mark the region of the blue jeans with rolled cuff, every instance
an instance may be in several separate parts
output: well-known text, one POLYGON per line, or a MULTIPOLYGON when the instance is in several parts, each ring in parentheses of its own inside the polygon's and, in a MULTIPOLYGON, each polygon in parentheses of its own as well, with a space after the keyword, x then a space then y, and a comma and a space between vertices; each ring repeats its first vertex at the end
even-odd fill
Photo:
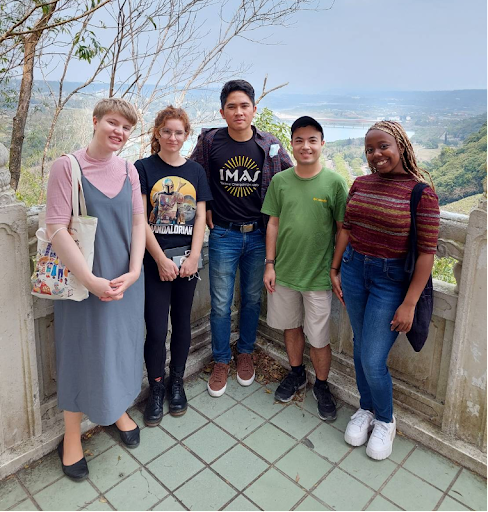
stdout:
POLYGON ((373 410, 376 419, 385 422, 391 422, 393 413, 392 380, 387 364, 388 355, 398 335, 397 331, 391 331, 391 322, 396 311, 403 301, 409 284, 409 275, 404 271, 405 259, 389 259, 366 256, 355 251, 349 244, 343 255, 341 267, 341 279, 343 296, 354 334, 354 362, 361 409, 373 410))
POLYGON ((210 324, 211 322, 213 358, 215 362, 229 363, 231 359, 230 341, 231 325, 231 306, 233 298, 237 267, 240 271, 240 288, 241 296, 240 319, 240 334, 237 344, 238 353, 253 353, 260 311, 260 305, 263 282, 265 251, 265 228, 258 228, 250 232, 244 233, 219 226, 215 224, 209 235, 209 266, 211 307, 210 324))

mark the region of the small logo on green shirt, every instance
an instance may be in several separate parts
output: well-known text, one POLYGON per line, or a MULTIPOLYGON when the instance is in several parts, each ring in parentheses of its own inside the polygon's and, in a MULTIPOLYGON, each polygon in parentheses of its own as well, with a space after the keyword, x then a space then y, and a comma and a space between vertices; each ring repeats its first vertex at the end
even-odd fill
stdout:
POLYGON ((316 201, 322 202, 325 203, 327 202, 327 199, 323 199, 314 197, 313 200, 316 201))

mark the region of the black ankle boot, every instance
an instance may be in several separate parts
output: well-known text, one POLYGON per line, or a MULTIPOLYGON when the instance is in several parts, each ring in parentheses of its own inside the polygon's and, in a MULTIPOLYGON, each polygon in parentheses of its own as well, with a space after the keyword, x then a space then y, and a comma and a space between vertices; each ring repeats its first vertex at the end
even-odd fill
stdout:
POLYGON ((184 414, 187 409, 187 401, 183 385, 183 378, 185 367, 171 367, 170 372, 170 380, 169 384, 170 388, 170 394, 169 411, 172 416, 179 416, 184 414))
POLYGON ((146 425, 150 427, 159 425, 163 416, 163 403, 165 390, 164 383, 164 377, 162 377, 160 381, 151 380, 149 381, 150 387, 150 393, 146 405, 144 413, 144 421, 146 425))

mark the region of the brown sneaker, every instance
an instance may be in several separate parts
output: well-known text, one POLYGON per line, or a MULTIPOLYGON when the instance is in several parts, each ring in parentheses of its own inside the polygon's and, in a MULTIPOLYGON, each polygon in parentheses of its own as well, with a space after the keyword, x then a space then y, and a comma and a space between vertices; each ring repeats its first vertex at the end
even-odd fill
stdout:
POLYGON ((244 386, 248 386, 252 384, 254 380, 255 376, 254 366, 253 361, 252 354, 246 354, 238 354, 237 359, 237 380, 240 385, 244 386))
POLYGON ((207 384, 207 389, 211 397, 219 397, 224 394, 226 389, 227 381, 229 370, 229 364, 221 363, 215 363, 211 376, 207 384))

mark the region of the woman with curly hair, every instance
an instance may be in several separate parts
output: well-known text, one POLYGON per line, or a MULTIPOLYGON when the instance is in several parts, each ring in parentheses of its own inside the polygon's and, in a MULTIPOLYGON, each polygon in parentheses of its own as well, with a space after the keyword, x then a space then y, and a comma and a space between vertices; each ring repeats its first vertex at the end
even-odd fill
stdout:
POLYGON ((360 446, 368 441, 368 435, 372 431, 366 450, 367 455, 380 461, 390 455, 396 431, 396 422, 393 413, 392 382, 387 363, 388 355, 399 333, 409 332, 414 317, 415 307, 431 273, 436 250, 439 225, 439 203, 433 188, 424 188, 417 210, 417 259, 412 279, 405 268, 411 222, 410 213, 410 198, 415 184, 425 181, 416 160, 411 143, 399 122, 381 121, 370 127, 365 138, 365 151, 371 174, 359 177, 354 182, 349 193, 343 227, 338 237, 331 269, 331 278, 334 292, 348 312, 354 335, 354 361, 357 384, 360 396, 360 408, 351 418, 345 432, 345 441, 354 446, 360 446))
POLYGON ((183 109, 169 106, 156 115, 151 144, 151 156, 134 162, 140 177, 142 197, 146 213, 146 253, 144 258, 145 280, 145 310, 146 336, 144 354, 150 388, 150 393, 144 413, 144 421, 147 426, 156 426, 161 422, 163 415, 164 383, 166 356, 165 344, 170 306, 172 328, 170 349, 171 355, 169 391, 169 413, 174 416, 184 415, 188 406, 183 386, 183 378, 191 340, 190 314, 198 275, 198 265, 203 243, 205 228, 206 202, 212 198, 203 167, 196 163, 181 156, 180 151, 191 130, 188 116, 183 109))

